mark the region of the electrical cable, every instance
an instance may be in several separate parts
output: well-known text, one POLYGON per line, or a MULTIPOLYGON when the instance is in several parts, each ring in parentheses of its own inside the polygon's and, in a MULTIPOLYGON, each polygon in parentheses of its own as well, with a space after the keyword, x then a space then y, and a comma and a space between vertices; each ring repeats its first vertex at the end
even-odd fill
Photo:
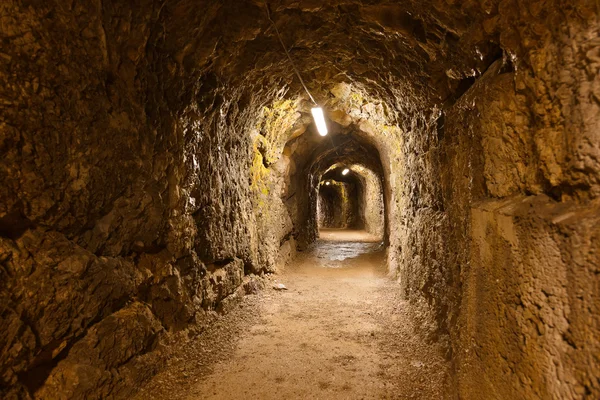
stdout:
MULTIPOLYGON (((273 27, 275 31, 279 41, 298 78, 304 89, 313 103, 318 106, 318 104, 308 89, 289 53, 282 39, 279 31, 275 23, 271 17, 270 9, 269 8, 269 4, 265 1, 264 3, 268 19, 273 27)), ((333 150, 339 158, 339 154, 337 150, 337 146, 333 143, 333 138, 330 136, 329 138, 331 142, 333 150)))
POLYGON ((318 106, 318 104, 313 97, 309 91, 307 87, 289 53, 282 39, 279 31, 274 21, 272 20, 271 15, 269 8, 269 4, 265 1, 265 6, 267 14, 268 19, 271 23, 276 33, 280 43, 284 50, 286 55, 292 66, 301 84, 313 103, 318 106))

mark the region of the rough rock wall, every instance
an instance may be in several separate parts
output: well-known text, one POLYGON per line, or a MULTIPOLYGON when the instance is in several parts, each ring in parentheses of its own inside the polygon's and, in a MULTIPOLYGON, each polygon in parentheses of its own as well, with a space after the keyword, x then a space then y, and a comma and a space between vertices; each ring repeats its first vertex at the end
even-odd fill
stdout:
MULTIPOLYGON (((150 128, 143 103, 146 80, 136 72, 145 66, 143 54, 150 34, 150 23, 156 16, 151 3, 134 13, 128 6, 109 5, 102 11, 99 3, 30 2, 8 1, 0 5, 2 45, 0 71, 0 180, 0 264, 0 397, 26 396, 35 392, 58 364, 69 364, 78 351, 75 345, 89 340, 101 330, 108 333, 103 342, 130 329, 138 333, 129 337, 134 352, 141 354, 152 349, 163 328, 139 297, 140 290, 151 278, 152 272, 138 266, 137 258, 141 253, 156 251, 163 246, 169 196, 167 160, 154 155, 167 147, 166 138, 150 128), (123 318, 120 330, 113 330, 114 318, 123 318)), ((125 359, 112 359, 100 364, 89 363, 87 369, 70 370, 77 378, 65 377, 55 394, 93 391, 101 386, 111 391, 116 380, 137 374, 122 368, 125 359)), ((114 356, 117 351, 108 344, 99 344, 114 356)))
MULTIPOLYGON (((268 161, 270 147, 261 146, 261 136, 270 134, 280 117, 261 106, 243 107, 242 91, 229 91, 229 100, 223 102, 224 87, 215 79, 204 79, 201 84, 185 86, 184 72, 159 47, 164 45, 161 3, 146 1, 129 4, 118 2, 32 2, 10 1, 0 4, 2 48, 0 52, 0 305, 0 398, 36 396, 43 398, 100 398, 125 396, 162 363, 153 352, 166 337, 187 327, 209 323, 226 298, 236 292, 246 274, 271 270, 294 254, 288 239, 292 225, 280 197, 283 172, 268 161)), ((267 143, 280 152, 284 145, 271 140, 267 143)))
POLYGON ((383 238, 385 226, 385 210, 383 194, 383 190, 380 179, 375 173, 368 169, 361 166, 353 166, 353 173, 356 172, 361 183, 359 197, 359 214, 363 224, 362 228, 374 236, 383 238))
MULTIPOLYGON (((515 72, 489 70, 489 80, 476 87, 447 117, 449 124, 456 117, 455 133, 463 130, 469 113, 481 113, 480 119, 467 125, 482 149, 480 173, 472 172, 474 188, 470 210, 460 210, 469 219, 470 253, 461 271, 463 291, 457 335, 465 362, 459 370, 460 392, 463 397, 475 397, 484 391, 498 398, 512 397, 577 399, 600 397, 600 362, 593 355, 599 353, 600 321, 598 303, 600 288, 597 277, 599 261, 598 242, 598 207, 600 138, 599 65, 597 55, 600 50, 598 25, 591 9, 582 2, 571 11, 543 16, 526 31, 513 25, 513 36, 501 36, 503 44, 516 55, 515 72), (522 39, 515 41, 516 31, 522 39)), ((502 16, 507 24, 515 22, 514 10, 504 9, 502 16)), ((530 4, 527 16, 534 16, 539 10, 530 4)))
POLYGON ((337 187, 330 189, 321 187, 318 194, 317 213, 317 218, 318 228, 339 228, 341 221, 341 204, 342 198, 337 187))
POLYGON ((597 274, 600 261, 600 204, 582 205, 572 202, 557 203, 543 195, 535 196, 517 196, 478 203, 472 208, 471 225, 472 238, 470 266, 464 272, 465 291, 461 306, 461 347, 465 350, 464 363, 461 369, 461 395, 466 398, 475 398, 483 392, 495 398, 514 396, 526 398, 553 398, 568 399, 595 398, 600 390, 598 379, 599 360, 595 357, 600 350, 597 338, 599 331, 598 305, 600 300, 597 274))
POLYGON ((597 93, 600 85, 598 70, 598 24, 591 3, 582 2, 561 12, 557 3, 548 2, 543 12, 539 3, 507 2, 501 3, 497 17, 485 23, 485 29, 498 34, 506 56, 493 64, 454 104, 447 104, 441 109, 414 119, 414 129, 420 135, 406 135, 402 145, 403 169, 394 191, 399 213, 399 242, 392 241, 391 254, 398 244, 398 276, 407 296, 431 312, 437 322, 431 332, 446 342, 455 367, 457 395, 463 398, 596 398, 600 393, 597 358, 600 327, 598 312, 598 194, 600 104, 597 93))

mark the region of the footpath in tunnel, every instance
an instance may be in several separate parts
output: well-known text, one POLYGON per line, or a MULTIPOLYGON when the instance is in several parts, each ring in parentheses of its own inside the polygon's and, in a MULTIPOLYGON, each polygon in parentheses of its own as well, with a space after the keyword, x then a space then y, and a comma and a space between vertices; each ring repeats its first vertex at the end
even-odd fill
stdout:
POLYGON ((146 398, 151 393, 153 398, 162 399, 431 399, 442 398, 447 377, 447 366, 437 345, 426 344, 414 330, 408 304, 398 298, 396 284, 386 276, 383 244, 366 232, 330 229, 321 231, 321 238, 312 250, 300 256, 281 274, 276 276, 278 282, 283 282, 289 290, 263 292, 256 296, 249 296, 241 308, 224 317, 221 325, 208 336, 223 338, 230 329, 245 331, 229 351, 210 347, 217 344, 208 340, 188 345, 180 359, 153 379, 138 395, 138 399, 146 398), (206 353, 219 352, 207 362, 206 353))

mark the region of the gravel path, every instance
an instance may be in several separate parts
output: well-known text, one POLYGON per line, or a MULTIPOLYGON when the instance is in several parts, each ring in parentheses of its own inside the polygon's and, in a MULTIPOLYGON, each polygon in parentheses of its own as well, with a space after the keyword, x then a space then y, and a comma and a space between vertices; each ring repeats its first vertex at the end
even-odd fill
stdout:
POLYGON ((438 346, 424 343, 414 331, 407 304, 399 298, 397 285, 385 276, 384 253, 379 244, 362 232, 331 232, 325 233, 312 251, 302 255, 283 273, 274 277, 289 289, 279 292, 269 288, 260 295, 247 296, 239 308, 221 319, 217 325, 191 343, 181 356, 139 393, 138 398, 175 399, 444 399, 448 367, 438 346))

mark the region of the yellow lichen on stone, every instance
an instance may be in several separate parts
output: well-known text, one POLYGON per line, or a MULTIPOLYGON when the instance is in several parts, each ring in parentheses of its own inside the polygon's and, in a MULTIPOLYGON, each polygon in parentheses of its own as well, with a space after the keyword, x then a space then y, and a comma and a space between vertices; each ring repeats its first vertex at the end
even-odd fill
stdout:
POLYGON ((300 116, 297 111, 298 107, 298 100, 277 100, 273 102, 271 106, 265 106, 262 110, 262 116, 259 118, 256 126, 261 136, 266 139, 264 143, 265 147, 264 155, 268 164, 272 164, 278 160, 286 143, 291 135, 290 131, 300 116))

